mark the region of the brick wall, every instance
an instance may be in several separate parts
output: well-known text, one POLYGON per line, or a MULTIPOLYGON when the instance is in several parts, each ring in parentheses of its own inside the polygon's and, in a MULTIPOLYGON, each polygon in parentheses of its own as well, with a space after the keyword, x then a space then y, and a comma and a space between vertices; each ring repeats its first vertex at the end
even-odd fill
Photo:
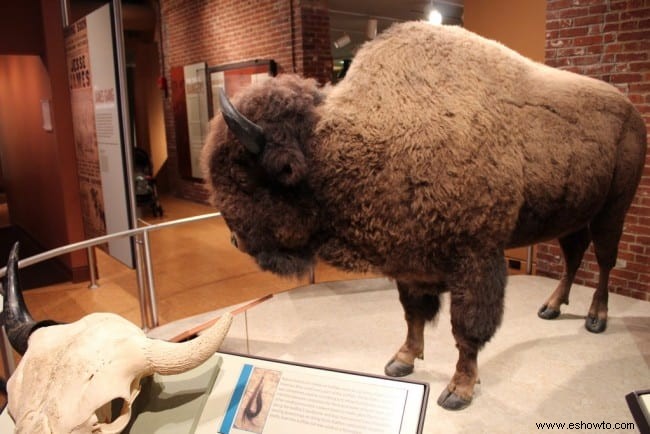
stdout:
MULTIPOLYGON (((326 0, 160 0, 160 17, 162 41, 161 48, 164 72, 168 83, 171 83, 170 68, 204 61, 209 66, 234 63, 256 59, 274 59, 278 66, 278 73, 295 72, 304 76, 317 78, 323 84, 331 77, 332 61, 329 40, 329 23, 326 0)), ((201 182, 182 178, 179 173, 173 114, 171 104, 171 94, 165 100, 165 118, 168 148, 169 181, 172 192, 180 197, 199 202, 207 202, 207 194, 201 182)))
POLYGON ((300 16, 296 37, 300 47, 301 47, 299 61, 302 66, 301 74, 308 77, 314 77, 322 83, 331 82, 332 74, 332 59, 329 22, 329 15, 326 2, 320 1, 308 1, 301 1, 300 16))
MULTIPOLYGON (((627 95, 643 115, 650 131, 650 0, 548 0, 546 24, 546 63, 551 66, 598 78, 614 85, 627 95)), ((619 264, 612 272, 610 280, 610 291, 650 301, 650 153, 646 159, 644 174, 635 199, 625 221, 624 232, 619 248, 619 264)), ((540 244, 537 249, 537 270, 539 274, 558 278, 562 271, 561 252, 557 242, 540 244)), ((598 267, 591 246, 576 279, 577 283, 593 286, 597 285, 598 267)))

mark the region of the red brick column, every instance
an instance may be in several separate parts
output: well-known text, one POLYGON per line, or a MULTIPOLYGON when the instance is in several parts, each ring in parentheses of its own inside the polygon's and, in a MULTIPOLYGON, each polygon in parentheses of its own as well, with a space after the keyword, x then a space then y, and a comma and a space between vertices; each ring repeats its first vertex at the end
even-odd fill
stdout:
MULTIPOLYGON (((650 131, 650 1, 644 0, 548 0, 546 26, 546 64, 590 76, 613 84, 626 94, 642 114, 650 131)), ((623 236, 619 248, 619 261, 610 278, 610 291, 650 301, 650 155, 648 155, 640 187, 626 219, 623 236)), ((539 244, 536 257, 538 274, 558 278, 562 273, 561 252, 557 242, 539 244)), ((576 282, 590 286, 597 285, 598 267, 591 246, 577 275, 576 282)))
POLYGON ((324 83, 332 81, 332 60, 329 24, 329 15, 326 2, 318 0, 301 0, 299 9, 301 16, 299 22, 301 27, 297 33, 300 37, 301 55, 301 62, 302 68, 300 72, 305 76, 316 78, 320 83, 324 83))

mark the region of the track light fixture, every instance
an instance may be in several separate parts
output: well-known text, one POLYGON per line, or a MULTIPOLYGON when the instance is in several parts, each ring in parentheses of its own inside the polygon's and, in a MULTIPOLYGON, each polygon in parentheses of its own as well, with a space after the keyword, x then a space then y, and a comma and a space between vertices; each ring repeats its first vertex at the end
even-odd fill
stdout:
POLYGON ((347 34, 342 35, 342 36, 335 40, 333 44, 335 48, 339 49, 344 47, 350 44, 351 40, 350 36, 347 34))

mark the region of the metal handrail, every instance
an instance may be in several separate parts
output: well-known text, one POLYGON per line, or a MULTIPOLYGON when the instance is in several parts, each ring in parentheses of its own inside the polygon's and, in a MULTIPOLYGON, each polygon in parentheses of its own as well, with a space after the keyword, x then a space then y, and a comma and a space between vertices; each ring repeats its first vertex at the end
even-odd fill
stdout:
MULTIPOLYGON (((220 212, 214 212, 155 224, 114 233, 70 244, 19 260, 18 265, 19 269, 68 253, 85 248, 88 249, 89 267, 91 267, 91 280, 89 288, 97 288, 94 266, 94 254, 93 247, 111 240, 128 237, 134 237, 136 250, 136 267, 138 294, 140 305, 142 327, 146 329, 155 327, 159 325, 155 295, 149 238, 149 232, 172 226, 204 220, 221 216, 220 212), (140 268, 142 255, 144 257, 145 277, 140 268), (146 286, 149 291, 144 291, 146 286)), ((0 277, 6 275, 6 265, 0 269, 0 277)))
MULTIPOLYGON (((56 248, 18 261, 18 265, 19 269, 59 256, 63 254, 105 243, 110 240, 134 236, 142 234, 172 226, 193 222, 204 220, 221 216, 221 213, 216 212, 169 221, 106 235, 56 248)), ((0 269, 0 278, 6 274, 6 265, 0 269)))
MULTIPOLYGON (((141 312, 142 326, 145 329, 158 326, 158 319, 151 259, 151 251, 148 236, 149 232, 173 226, 205 220, 217 217, 221 217, 221 213, 215 212, 145 226, 74 243, 54 249, 20 260, 17 265, 19 269, 71 252, 82 249, 88 249, 89 261, 89 267, 91 267, 91 279, 90 288, 96 288, 95 275, 94 252, 93 248, 97 245, 105 243, 110 240, 128 237, 134 237, 136 242, 136 255, 143 254, 147 281, 141 280, 142 273, 137 269, 138 294, 141 312), (147 310, 151 316, 147 321, 147 310), (144 287, 145 283, 148 289, 145 293, 144 287), (142 240, 137 239, 142 236, 142 240)), ((0 328, 0 361, 4 367, 6 376, 10 374, 16 369, 9 343, 3 328, 0 328)), ((4 276, 6 272, 6 266, 0 269, 0 276, 4 276)), ((0 295, 4 296, 4 292, 0 288, 0 295)))

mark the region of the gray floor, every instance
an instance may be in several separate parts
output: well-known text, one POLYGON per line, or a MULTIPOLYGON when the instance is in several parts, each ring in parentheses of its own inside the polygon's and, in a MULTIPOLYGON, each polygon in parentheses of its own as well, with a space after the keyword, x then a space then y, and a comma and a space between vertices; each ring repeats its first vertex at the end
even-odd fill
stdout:
MULTIPOLYGON (((428 382, 431 388, 424 433, 524 433, 537 431, 536 423, 549 422, 618 423, 633 422, 624 398, 629 391, 650 388, 650 303, 612 294, 609 307, 610 317, 608 328, 602 335, 594 335, 584 329, 583 325, 593 289, 575 285, 571 295, 571 303, 555 321, 544 321, 537 318, 536 310, 558 282, 538 276, 512 276, 508 283, 504 321, 496 335, 479 355, 480 384, 472 405, 462 412, 449 412, 438 407, 435 400, 453 373, 457 355, 450 329, 447 297, 437 324, 426 329, 425 360, 416 362, 416 371, 410 378, 428 382)), ((383 279, 363 280, 321 284, 302 288, 278 295, 247 312, 249 342, 246 341, 245 315, 237 316, 222 349, 262 356, 382 375, 384 364, 402 342, 406 330, 394 285, 383 279)), ((612 429, 599 432, 617 432, 612 429)))
MULTIPOLYGON (((592 289, 580 286, 573 288, 571 303, 555 321, 544 321, 537 318, 536 310, 558 282, 537 276, 511 276, 507 288, 505 317, 501 328, 479 356, 480 383, 472 406, 460 412, 449 412, 436 405, 437 396, 452 376, 457 356, 450 330, 447 299, 436 325, 426 329, 425 359, 417 362, 415 371, 410 378, 429 383, 431 388, 423 433, 538 433, 537 423, 601 423, 612 424, 633 422, 623 396, 632 390, 650 389, 650 303, 610 294, 610 319, 607 331, 599 335, 588 333, 583 326, 583 317, 591 300, 592 289)), ((385 279, 367 279, 314 285, 296 289, 276 296, 236 317, 222 350, 231 351, 279 359, 381 375, 385 363, 403 341, 405 325, 394 285, 385 279)), ((594 429, 557 430, 553 432, 633 432, 637 430, 594 429)), ((175 323, 152 331, 159 336, 172 336, 175 323)), ((0 417, 0 432, 10 431, 11 423, 5 411, 0 417)), ((188 323, 201 322, 202 318, 194 317, 188 323)), ((203 319, 213 317, 214 312, 202 315, 203 319)))

